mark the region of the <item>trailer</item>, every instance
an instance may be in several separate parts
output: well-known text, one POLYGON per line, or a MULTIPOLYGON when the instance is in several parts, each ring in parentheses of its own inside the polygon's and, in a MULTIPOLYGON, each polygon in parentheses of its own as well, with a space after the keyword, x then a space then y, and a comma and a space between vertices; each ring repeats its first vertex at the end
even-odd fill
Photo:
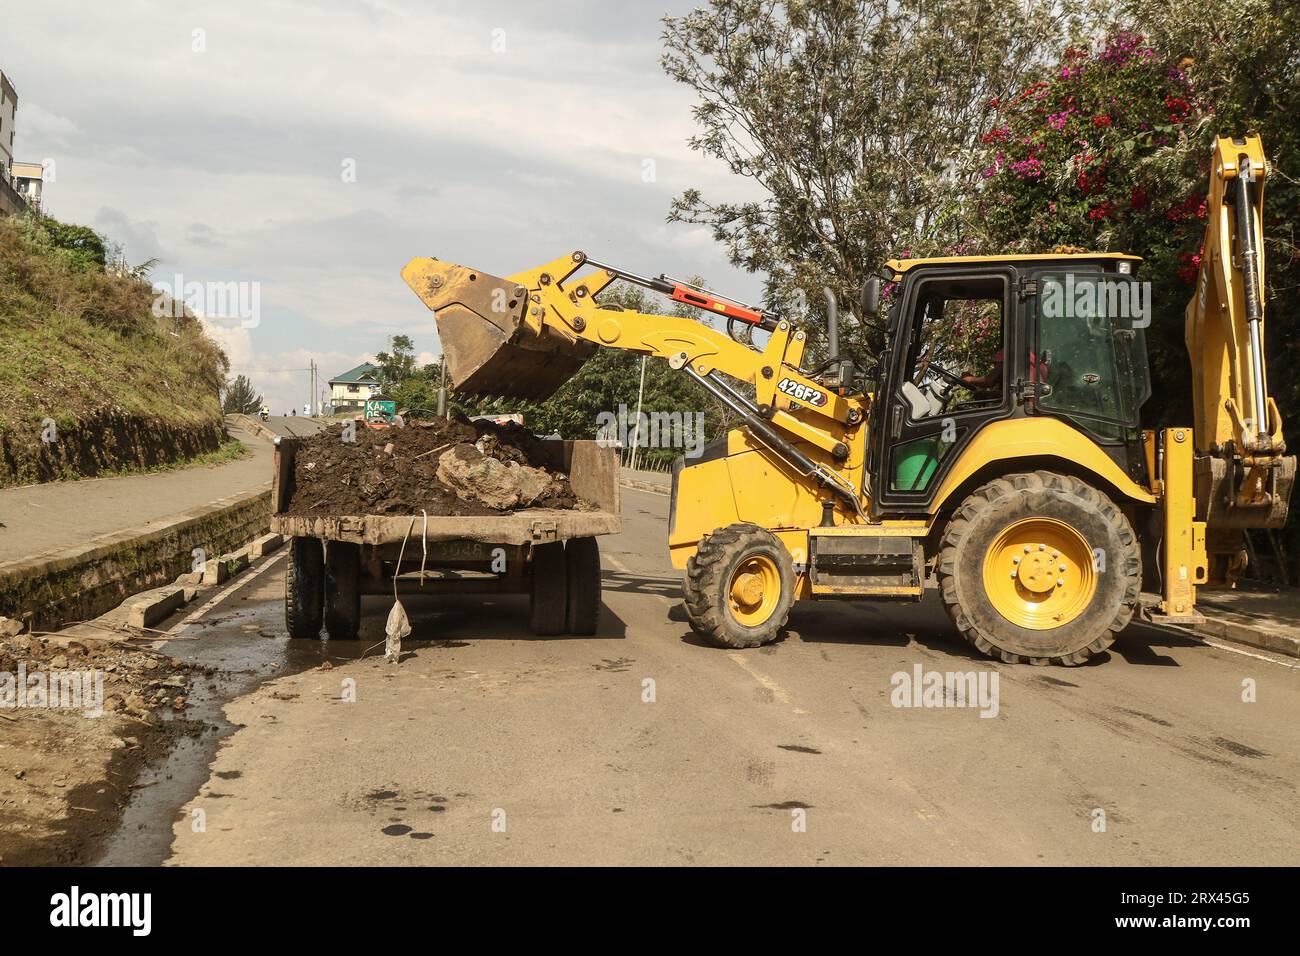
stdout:
POLYGON ((532 508, 495 516, 396 515, 304 516, 285 513, 294 491, 294 461, 301 439, 282 437, 275 440, 271 530, 284 536, 290 548, 285 593, 286 624, 291 638, 320 638, 323 632, 332 640, 355 640, 360 630, 362 594, 527 594, 530 598, 530 627, 539 636, 595 634, 601 601, 601 573, 597 537, 621 531, 618 450, 596 441, 542 440, 539 463, 568 475, 572 488, 585 507, 573 510, 532 508))

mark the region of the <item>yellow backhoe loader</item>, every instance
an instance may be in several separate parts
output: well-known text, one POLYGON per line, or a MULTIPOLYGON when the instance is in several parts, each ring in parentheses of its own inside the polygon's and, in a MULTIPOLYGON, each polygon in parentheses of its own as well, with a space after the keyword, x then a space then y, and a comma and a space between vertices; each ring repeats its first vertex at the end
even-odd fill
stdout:
POLYGON ((786 318, 664 276, 647 278, 592 260, 581 251, 505 278, 428 257, 411 260, 402 277, 435 314, 453 386, 462 393, 540 399, 553 393, 601 346, 661 357, 728 408, 741 423, 691 461, 679 460, 673 473, 668 544, 674 566, 685 571, 685 604, 694 629, 725 647, 753 647, 776 639, 796 599, 918 601, 932 577, 959 631, 980 650, 1009 662, 1078 664, 1107 648, 1136 612, 1169 623, 1195 623, 1198 585, 1232 585, 1244 564, 1243 529, 1280 527, 1285 518, 1297 461, 1285 453, 1280 412, 1268 393, 1264 356, 1262 200, 1268 169, 1258 137, 1219 138, 1214 146, 1203 262, 1185 323, 1196 415, 1192 426, 1141 431, 1138 412, 1151 391, 1144 332, 1151 318, 1150 297, 1135 276, 1139 258, 1115 253, 892 259, 862 289, 861 313, 871 323, 887 288, 888 306, 879 359, 865 372, 840 355, 835 297, 827 296, 827 359, 805 370, 806 332, 786 318), (640 284, 725 321, 726 332, 704 322, 602 306, 599 293, 617 279, 640 284))

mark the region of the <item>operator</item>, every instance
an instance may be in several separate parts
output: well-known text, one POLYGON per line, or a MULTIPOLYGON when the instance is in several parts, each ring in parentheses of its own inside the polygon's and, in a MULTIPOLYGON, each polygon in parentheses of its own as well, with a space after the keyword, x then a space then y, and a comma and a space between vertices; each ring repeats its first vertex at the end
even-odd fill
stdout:
MULTIPOLYGON (((1004 373, 1004 351, 1000 348, 992 358, 993 367, 988 373, 978 376, 968 373, 961 376, 961 380, 979 394, 991 395, 1001 391, 1004 373)), ((1029 352, 1030 382, 1047 382, 1050 368, 1047 360, 1039 361, 1034 352, 1029 352)))
POLYGON ((969 373, 962 375, 961 381, 971 387, 976 394, 988 394, 1000 392, 1002 387, 1004 367, 1004 351, 1000 349, 992 358, 993 366, 991 370, 985 374, 979 376, 969 373))

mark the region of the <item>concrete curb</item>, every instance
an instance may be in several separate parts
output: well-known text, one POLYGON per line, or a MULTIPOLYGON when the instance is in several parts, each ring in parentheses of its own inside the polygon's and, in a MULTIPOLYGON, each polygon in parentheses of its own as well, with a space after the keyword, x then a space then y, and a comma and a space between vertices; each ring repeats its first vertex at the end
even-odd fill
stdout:
POLYGON ((178 587, 164 591, 147 599, 133 603, 129 610, 127 623, 132 627, 147 628, 162 620, 186 603, 186 589, 178 587))
POLYGON ((619 479, 619 484, 627 488, 635 489, 639 492, 650 492, 650 494, 660 494, 667 499, 669 492, 668 486, 651 484, 650 481, 639 481, 636 479, 619 479))
POLYGON ((1201 606, 1200 611, 1207 616, 1205 621, 1194 626, 1193 633, 1199 637, 1216 638, 1294 658, 1300 658, 1300 638, 1268 630, 1243 622, 1234 616, 1227 616, 1217 610, 1201 606))
MULTIPOLYGON (((117 607, 135 594, 172 583, 191 570, 193 549, 200 548, 212 554, 244 544, 268 529, 271 505, 268 487, 242 493, 146 525, 100 538, 85 546, 0 565, 0 615, 22 620, 33 630, 53 631, 73 621, 88 620, 117 607)), ((225 555, 226 559, 238 560, 237 555, 225 555)), ((248 551, 243 556, 246 567, 248 551)))
POLYGON ((257 418, 244 414, 226 414, 225 420, 228 431, 233 423, 267 441, 273 442, 278 436, 257 418))

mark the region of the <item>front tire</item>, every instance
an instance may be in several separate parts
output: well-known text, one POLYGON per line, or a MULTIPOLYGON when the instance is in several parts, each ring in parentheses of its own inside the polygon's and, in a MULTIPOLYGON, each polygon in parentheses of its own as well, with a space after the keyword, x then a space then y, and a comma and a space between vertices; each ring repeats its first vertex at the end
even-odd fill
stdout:
POLYGON ((684 585, 686 610, 693 629, 720 647, 749 648, 773 642, 785 626, 794 598, 794 574, 790 556, 781 541, 769 531, 752 524, 732 524, 705 536, 688 562, 684 585))
POLYGON ((1141 561, 1137 540, 1128 519, 1107 496, 1073 476, 1040 471, 993 480, 972 493, 953 514, 944 533, 938 564, 938 577, 945 606, 960 633, 980 651, 1009 663, 1077 665, 1106 650, 1129 623, 1140 599, 1141 561))

